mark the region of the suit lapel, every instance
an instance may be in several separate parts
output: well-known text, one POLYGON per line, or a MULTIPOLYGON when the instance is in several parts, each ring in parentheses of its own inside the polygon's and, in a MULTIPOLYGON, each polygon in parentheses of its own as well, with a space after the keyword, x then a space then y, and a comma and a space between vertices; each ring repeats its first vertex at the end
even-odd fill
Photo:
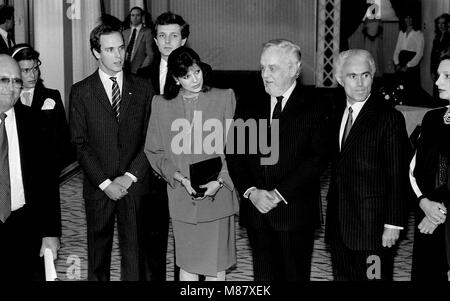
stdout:
POLYGON ((142 40, 145 29, 143 26, 139 32, 134 45, 132 54, 131 59, 132 60, 134 59, 137 49, 140 44, 141 40, 142 40))
POLYGON ((120 107, 120 115, 119 122, 123 121, 123 116, 126 116, 126 112, 128 108, 130 103, 132 100, 134 88, 134 83, 129 77, 124 74, 123 81, 122 93, 120 107))
POLYGON ((95 101, 99 101, 105 109, 115 120, 117 118, 116 117, 108 97, 97 70, 92 76, 93 77, 92 82, 92 87, 93 95, 95 99, 95 101))
POLYGON ((301 89, 298 83, 297 84, 295 88, 291 94, 285 106, 280 115, 280 132, 282 131, 281 130, 285 125, 289 123, 288 121, 292 119, 297 117, 299 112, 299 109, 304 101, 304 97, 303 97, 301 89))
POLYGON ((31 107, 35 110, 39 111, 42 107, 43 106, 45 97, 43 89, 36 85, 33 95, 33 98, 31 107))
POLYGON ((346 141, 342 147, 341 145, 341 159, 356 140, 355 139, 363 134, 367 128, 369 128, 374 123, 376 116, 376 101, 375 97, 371 96, 361 110, 356 119, 351 129, 346 141))

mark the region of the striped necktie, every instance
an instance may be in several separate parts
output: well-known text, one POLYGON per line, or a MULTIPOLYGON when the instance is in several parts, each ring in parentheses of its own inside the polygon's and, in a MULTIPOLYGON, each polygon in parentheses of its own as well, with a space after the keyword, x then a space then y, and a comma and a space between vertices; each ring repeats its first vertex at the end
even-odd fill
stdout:
POLYGON ((119 86, 117 82, 116 77, 110 77, 110 79, 113 83, 112 88, 112 107, 117 119, 118 121, 119 119, 120 112, 120 108, 121 96, 119 86))
POLYGON ((1 122, 0 127, 0 221, 4 223, 9 216, 11 212, 11 195, 10 178, 10 174, 8 154, 8 141, 5 124, 5 118, 8 116, 4 113, 0 113, 0 118, 1 122))

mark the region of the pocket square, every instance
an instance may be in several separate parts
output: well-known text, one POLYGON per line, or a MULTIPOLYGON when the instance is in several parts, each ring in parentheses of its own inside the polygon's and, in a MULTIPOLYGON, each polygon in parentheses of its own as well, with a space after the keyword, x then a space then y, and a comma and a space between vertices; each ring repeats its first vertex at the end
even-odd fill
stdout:
POLYGON ((42 110, 50 110, 54 109, 56 103, 55 102, 53 99, 47 98, 44 103, 41 109, 42 110))

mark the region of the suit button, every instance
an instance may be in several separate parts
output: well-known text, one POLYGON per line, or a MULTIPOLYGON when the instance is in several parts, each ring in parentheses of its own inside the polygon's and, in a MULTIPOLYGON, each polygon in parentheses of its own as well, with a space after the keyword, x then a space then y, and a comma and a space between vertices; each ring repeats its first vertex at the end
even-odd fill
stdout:
POLYGON ((196 202, 192 202, 192 205, 195 206, 196 206, 196 202))

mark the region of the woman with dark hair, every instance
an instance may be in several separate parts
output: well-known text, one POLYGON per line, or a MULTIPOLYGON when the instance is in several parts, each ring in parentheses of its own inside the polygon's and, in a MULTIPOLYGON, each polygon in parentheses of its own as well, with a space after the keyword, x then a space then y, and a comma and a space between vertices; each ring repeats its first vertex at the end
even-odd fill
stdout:
POLYGON ((398 79, 407 89, 407 101, 411 102, 416 95, 415 91, 420 85, 420 62, 423 56, 424 48, 424 36, 420 29, 420 19, 410 14, 404 17, 400 22, 400 29, 393 57, 395 67, 395 71, 398 79))
MULTIPOLYGON (((448 32, 447 27, 450 22, 450 14, 444 13, 438 17, 434 20, 435 26, 435 36, 433 40, 433 44, 431 52, 430 66, 430 70, 433 82, 434 82, 438 79, 437 71, 439 63, 440 57, 443 51, 450 47, 450 32, 448 32)), ((433 97, 438 100, 439 97, 439 93, 436 85, 434 85, 433 90, 433 97)))
MULTIPOLYGON (((410 165, 410 179, 412 187, 417 197, 416 226, 414 240, 412 272, 412 280, 431 281, 448 281, 450 274, 450 223, 446 218, 450 195, 450 168, 450 106, 428 111, 422 122, 421 134, 416 153, 410 165)), ((437 72, 438 76, 436 83, 440 98, 450 103, 450 54, 442 56, 437 72)))
POLYGON ((146 139, 145 152, 154 170, 166 180, 169 200, 169 209, 175 239, 176 265, 180 267, 180 280, 198 281, 200 275, 205 275, 207 280, 225 280, 225 271, 236 263, 234 215, 237 211, 238 205, 233 183, 228 173, 224 153, 227 120, 232 120, 235 108, 235 96, 231 89, 223 90, 209 87, 206 82, 208 73, 195 50, 182 46, 172 52, 168 59, 168 73, 163 95, 155 96, 152 102, 152 110, 146 139), (219 157, 222 167, 217 170, 218 174, 195 189, 191 181, 190 165, 219 157), (200 190, 205 190, 202 194, 200 190))
POLYGON ((70 135, 64 107, 59 91, 46 88, 43 83, 40 77, 40 68, 41 62, 39 59, 39 53, 27 44, 18 44, 11 49, 11 55, 19 64, 23 86, 20 97, 20 101, 26 106, 31 107, 44 135, 49 139, 49 148, 53 153, 54 162, 49 162, 54 169, 57 178, 64 168, 75 160, 74 154, 70 142, 70 135))

